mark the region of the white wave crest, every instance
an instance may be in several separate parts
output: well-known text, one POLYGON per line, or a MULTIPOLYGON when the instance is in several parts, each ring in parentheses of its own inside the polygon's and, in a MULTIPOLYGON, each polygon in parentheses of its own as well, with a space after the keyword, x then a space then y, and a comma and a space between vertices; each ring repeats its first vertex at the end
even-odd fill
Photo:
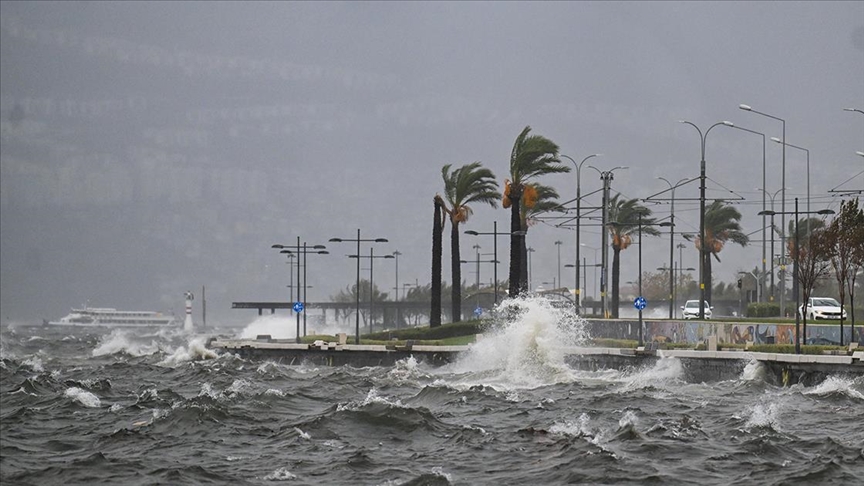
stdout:
POLYGON ((406 408, 399 398, 393 401, 379 395, 377 389, 371 388, 362 402, 358 402, 354 401, 346 403, 339 403, 337 406, 337 411, 356 411, 371 404, 383 404, 394 407, 402 408, 406 408))
POLYGON ((782 409, 781 402, 775 401, 768 403, 757 403, 749 410, 750 415, 745 424, 745 429, 750 429, 756 427, 770 427, 776 430, 778 425, 781 423, 780 416, 782 409))
POLYGON ((573 351, 574 347, 584 343, 588 336, 585 327, 585 321, 572 312, 554 307, 549 300, 540 297, 528 296, 503 301, 495 312, 497 316, 493 330, 488 332, 454 363, 441 368, 444 372, 465 373, 463 381, 470 382, 480 380, 483 384, 498 389, 531 389, 551 384, 573 382, 576 378, 575 372, 564 362, 565 356, 573 351))
POLYGON ((672 357, 662 357, 651 367, 642 369, 632 374, 622 377, 625 383, 624 388, 625 391, 630 391, 652 387, 656 388, 667 389, 680 381, 683 375, 683 368, 679 359, 672 357))
POLYGON ((238 336, 241 339, 254 339, 259 335, 269 335, 274 339, 281 339, 294 338, 296 333, 296 320, 286 316, 279 316, 275 315, 263 316, 259 317, 243 329, 238 336))
POLYGON ((302 439, 309 440, 311 440, 311 435, 307 433, 296 427, 294 429, 302 439))
POLYGON ((855 382, 852 378, 837 376, 830 376, 814 388, 803 391, 804 395, 814 395, 821 396, 838 393, 860 400, 864 400, 864 394, 854 388, 855 382))
POLYGON ((263 478, 264 480, 271 481, 284 481, 293 480, 297 479, 297 476, 289 471, 287 467, 280 467, 274 471, 263 478))
POLYGON ((65 391, 65 397, 69 398, 88 408, 99 408, 101 405, 101 401, 97 396, 90 392, 77 387, 71 387, 65 391))
POLYGON ((741 374, 740 379, 743 381, 762 381, 765 379, 766 367, 759 361, 753 358, 745 367, 741 374))
POLYGON ((44 368, 42 360, 38 356, 34 356, 22 362, 22 365, 26 366, 32 370, 38 373, 44 372, 44 368))
POLYGON ((159 365, 168 366, 174 366, 178 364, 194 361, 212 359, 218 358, 218 354, 214 351, 206 347, 205 337, 195 337, 190 340, 186 347, 180 346, 175 349, 172 353, 159 363, 159 365))
POLYGON ((124 331, 114 330, 109 334, 102 337, 99 344, 92 352, 92 357, 97 357, 120 353, 124 353, 136 357, 152 355, 160 351, 158 343, 154 341, 147 343, 136 342, 133 337, 124 331))

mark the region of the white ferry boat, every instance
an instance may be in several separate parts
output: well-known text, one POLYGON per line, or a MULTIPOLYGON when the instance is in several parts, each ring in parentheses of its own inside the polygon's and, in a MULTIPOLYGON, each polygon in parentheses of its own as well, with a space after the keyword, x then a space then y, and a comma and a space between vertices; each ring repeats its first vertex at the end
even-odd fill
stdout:
POLYGON ((120 311, 113 308, 103 308, 85 307, 78 309, 72 309, 71 313, 57 321, 45 322, 46 325, 80 327, 110 327, 133 328, 147 328, 173 326, 176 322, 174 316, 148 311, 120 311))

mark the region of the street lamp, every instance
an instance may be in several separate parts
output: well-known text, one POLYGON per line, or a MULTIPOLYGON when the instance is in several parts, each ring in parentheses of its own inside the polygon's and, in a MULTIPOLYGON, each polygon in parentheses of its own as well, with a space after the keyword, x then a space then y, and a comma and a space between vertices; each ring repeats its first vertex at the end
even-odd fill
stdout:
MULTIPOLYGON (((360 344, 360 330, 359 326, 360 306, 359 298, 360 288, 360 258, 357 259, 356 296, 356 312, 355 335, 355 344, 360 344)), ((360 230, 358 227, 357 232, 357 239, 330 238, 330 242, 357 242, 357 255, 360 256, 360 243, 362 242, 385 243, 389 241, 385 238, 367 239, 360 239, 360 230)))
MULTIPOLYGON (((793 291, 795 295, 795 324, 796 328, 795 343, 796 354, 800 354, 801 337, 800 330, 800 314, 799 310, 798 273, 799 237, 798 222, 800 214, 813 214, 828 215, 836 213, 830 209, 826 209, 815 211, 810 211, 800 212, 798 208, 798 199, 796 196, 795 201, 795 211, 789 214, 794 214, 795 227, 794 242, 796 251, 793 254, 793 291)), ((772 210, 770 211, 761 211, 759 215, 765 214, 771 216, 779 213, 772 210)))
POLYGON ((300 343, 300 315, 303 314, 304 326, 304 336, 305 332, 306 314, 302 305, 306 300, 306 256, 308 253, 319 254, 329 254, 324 245, 315 245, 308 248, 306 242, 300 245, 300 237, 298 236, 296 245, 273 244, 270 248, 279 249, 281 254, 295 255, 297 258, 297 301, 294 306, 296 318, 296 343, 300 343), (303 263, 304 273, 302 282, 303 288, 303 295, 301 298, 301 283, 299 254, 303 256, 303 263))
POLYGON ((600 288, 602 310, 604 318, 608 318, 609 314, 607 302, 608 262, 608 231, 606 227, 608 218, 609 207, 609 194, 612 180, 614 179, 614 171, 620 169, 627 169, 630 167, 624 166, 617 166, 607 171, 603 171, 593 166, 588 166, 598 172, 603 183, 602 211, 601 238, 601 252, 602 266, 600 288))
MULTIPOLYGON (((595 248, 583 243, 579 246, 590 249, 594 251, 593 261, 595 264, 592 288, 592 292, 595 300, 597 297, 597 265, 598 261, 596 252, 601 248, 595 248)), ((602 271, 602 262, 600 262, 600 267, 602 271)), ((586 280, 586 288, 587 286, 587 278, 586 280)), ((585 259, 583 256, 583 262, 585 259)))
POLYGON ((674 277, 673 273, 674 245, 674 218, 675 189, 685 182, 691 181, 687 178, 683 178, 673 185, 670 181, 663 177, 656 177, 659 179, 664 181, 670 186, 671 194, 670 231, 670 259, 669 278, 670 280, 669 295, 670 300, 669 305, 669 319, 673 319, 674 313, 674 301, 673 297, 674 291, 673 283, 674 277))
MULTIPOLYGON (((781 217, 781 246, 785 248, 785 203, 786 185, 785 181, 786 157, 786 145, 785 141, 786 127, 785 120, 776 116, 755 110, 751 106, 744 104, 740 104, 739 108, 745 111, 751 112, 772 119, 782 122, 782 145, 781 186, 782 193, 781 202, 781 217)), ((785 276, 780 282, 780 303, 781 315, 785 315, 785 276)))
POLYGON ((532 279, 533 281, 532 274, 532 265, 531 263, 532 259, 532 254, 536 251, 531 247, 526 248, 526 252, 528 256, 528 271, 529 289, 533 288, 532 279))
MULTIPOLYGON (((398 302, 399 300, 399 294, 398 290, 399 290, 398 267, 398 258, 402 253, 397 250, 392 253, 395 259, 395 287, 394 287, 396 295, 395 296, 395 301, 398 302)), ((398 324, 398 319, 397 322, 398 324)))
MULTIPOLYGON (((493 260, 496 262, 494 266, 494 300, 496 307, 498 302, 498 287, 497 270, 498 266, 497 249, 497 237, 503 235, 524 235, 527 233, 521 230, 511 233, 510 232, 504 233, 499 233, 497 230, 497 221, 493 221, 493 232, 479 232, 471 230, 468 230, 463 233, 474 236, 485 235, 489 235, 493 236, 493 260)), ((533 248, 529 251, 533 252, 533 248)), ((530 259, 530 252, 529 257, 530 259)))
POLYGON ((561 246, 564 242, 558 240, 553 243, 557 248, 557 277, 558 287, 562 287, 561 272, 561 267, 560 254, 561 246))
MULTIPOLYGON (((804 151, 806 154, 807 186, 807 211, 810 212, 810 163, 809 150, 805 148, 794 145, 790 143, 786 143, 783 141, 775 137, 771 137, 771 140, 777 143, 804 151)), ((809 217, 807 223, 807 230, 809 235, 810 228, 809 217)))
MULTIPOLYGON (((359 263, 359 258, 366 258, 370 259, 370 286, 369 284, 370 291, 369 314, 369 332, 373 332, 374 320, 374 315, 373 311, 374 305, 374 290, 373 283, 374 259, 378 258, 389 259, 393 259, 396 257, 392 254, 374 256, 374 247, 370 247, 370 253, 368 256, 356 255, 348 255, 349 258, 357 258, 359 263)), ((358 295, 359 293, 359 285, 358 287, 358 295)))
MULTIPOLYGON (((770 250, 771 262, 770 299, 773 303, 774 299, 775 286, 774 279, 774 233, 775 235, 774 226, 774 215, 771 213, 771 237, 770 250)), ((774 212, 774 204, 776 196, 782 189, 782 188, 774 192, 774 194, 769 196, 771 201, 771 211, 774 212)), ((767 191, 762 191, 767 195, 768 195, 767 191)), ((764 289, 763 294, 764 296, 764 289)))
POLYGON ((705 283, 705 274, 704 255, 702 246, 705 246, 705 212, 706 170, 706 162, 705 158, 706 148, 706 142, 708 134, 713 128, 719 125, 727 125, 731 122, 720 121, 712 125, 705 131, 704 135, 697 125, 691 122, 684 120, 679 120, 680 123, 688 124, 695 128, 699 134, 701 143, 700 182, 700 245, 699 252, 700 304, 699 319, 704 321, 705 283))
POLYGON ((580 239, 581 233, 580 229, 581 213, 581 169, 583 164, 588 160, 594 157, 602 156, 602 154, 591 154, 584 158, 581 162, 577 164, 574 159, 566 155, 561 154, 561 156, 570 160, 576 168, 577 182, 576 207, 576 265, 574 265, 576 273, 576 297, 577 309, 581 304, 580 288, 578 284, 579 280, 579 275, 580 249, 581 243, 580 239))
MULTIPOLYGON (((762 137, 762 143, 763 147, 762 154, 762 187, 763 193, 766 189, 766 134, 735 125, 730 122, 727 126, 740 130, 758 135, 762 137)), ((766 270, 766 253, 765 216, 763 216, 762 221, 762 273, 765 274, 766 270)), ((767 209, 766 204, 765 192, 762 198, 762 209, 763 211, 767 209)), ((761 284, 762 289, 761 293, 763 298, 759 301, 764 301, 764 276, 761 284)))

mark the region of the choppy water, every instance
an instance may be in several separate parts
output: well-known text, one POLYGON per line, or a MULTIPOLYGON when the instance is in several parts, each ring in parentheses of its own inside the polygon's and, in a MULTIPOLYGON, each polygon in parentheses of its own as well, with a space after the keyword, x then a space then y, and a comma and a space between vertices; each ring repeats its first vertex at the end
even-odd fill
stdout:
POLYGON ((165 333, 139 336, 128 332, 82 333, 40 328, 3 329, 0 333, 0 482, 4 484, 273 484, 381 485, 514 484, 860 484, 864 474, 864 381, 837 376, 815 387, 777 388, 762 381, 759 366, 751 364, 737 380, 706 384, 683 382, 680 364, 674 359, 662 359, 655 367, 627 372, 586 372, 569 369, 563 362, 564 346, 583 338, 578 321, 565 319, 540 301, 529 301, 515 320, 479 343, 461 361, 442 368, 430 368, 410 360, 384 368, 324 368, 249 361, 204 349, 204 337, 165 333))

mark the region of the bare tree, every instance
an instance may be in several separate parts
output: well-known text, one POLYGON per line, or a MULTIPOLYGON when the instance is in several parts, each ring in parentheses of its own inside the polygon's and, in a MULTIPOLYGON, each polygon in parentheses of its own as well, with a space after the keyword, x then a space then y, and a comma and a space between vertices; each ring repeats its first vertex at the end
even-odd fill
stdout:
MULTIPOLYGON (((802 297, 802 301, 805 306, 809 299, 814 285, 818 279, 827 275, 830 269, 831 243, 829 236, 824 228, 812 230, 807 241, 798 239, 798 243, 794 245, 790 249, 791 256, 795 262, 795 271, 799 287, 802 297)), ((805 311, 802 317, 803 327, 802 334, 806 340, 806 332, 807 316, 805 311)), ((800 313, 800 308, 795 310, 800 313)))

